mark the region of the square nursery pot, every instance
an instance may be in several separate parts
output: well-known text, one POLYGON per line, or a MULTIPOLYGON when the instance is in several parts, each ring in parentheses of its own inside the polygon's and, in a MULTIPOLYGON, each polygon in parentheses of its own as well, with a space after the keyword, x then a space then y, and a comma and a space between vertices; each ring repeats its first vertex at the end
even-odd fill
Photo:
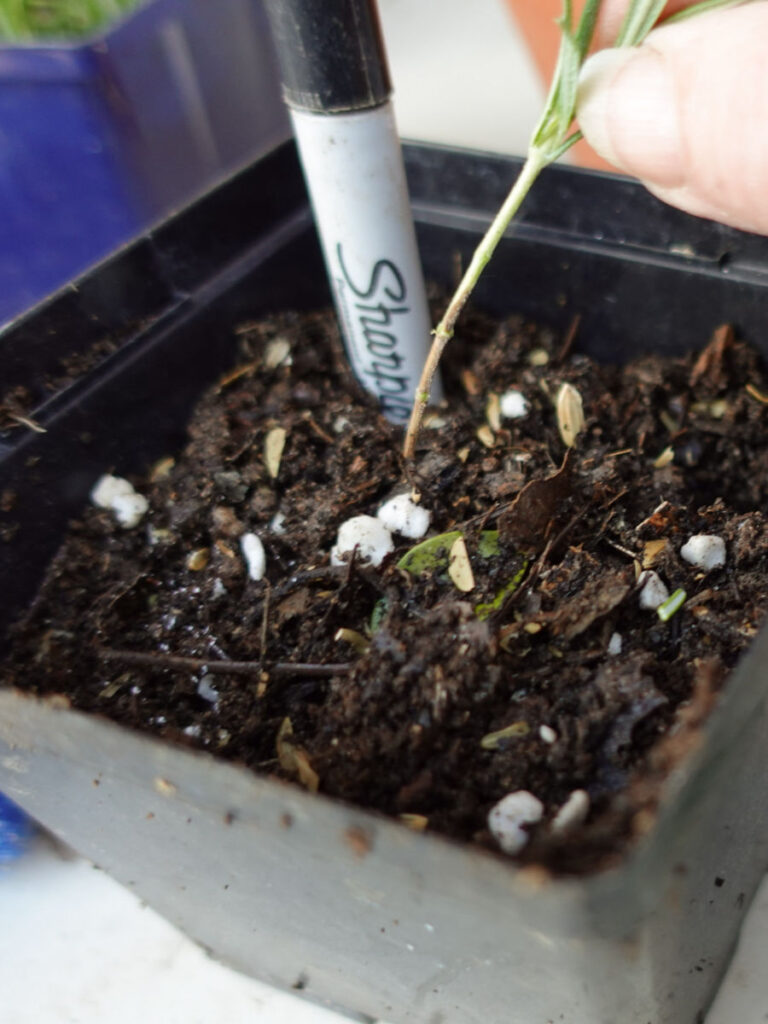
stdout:
POLYGON ((72 279, 126 240, 288 137, 289 131, 262 0, 152 0, 107 30, 83 41, 0 46, 0 138, 4 147, 0 168, 0 222, 3 226, 3 245, 0 254, 0 324, 72 279))
MULTIPOLYGON (((221 959, 237 968, 366 1020, 430 1023, 692 1024, 701 1021, 728 963, 745 910, 768 864, 768 802, 763 794, 768 744, 768 634, 763 631, 732 676, 700 744, 668 779, 656 824, 618 867, 587 877, 552 878, 474 848, 412 831, 382 818, 69 709, 58 699, 39 700, 10 690, 0 694, 0 789, 78 851, 101 866, 221 959)), ((48 431, 6 433, 0 453, 0 492, 16 492, 15 508, 2 514, 0 616, 6 626, 29 601, 70 517, 84 505, 94 480, 110 466, 130 473, 179 447, 193 400, 235 359, 233 329, 241 320, 280 310, 318 307, 330 300, 295 150, 287 143, 99 267, 0 335, 0 367, 5 386, 26 385, 35 397, 30 415, 48 431), (61 359, 90 349, 107 336, 119 347, 63 390, 54 387, 61 359)), ((722 322, 734 322, 742 336, 766 348, 768 246, 764 240, 674 213, 629 181, 588 172, 554 168, 544 176, 480 285, 476 304, 498 314, 519 311, 563 330, 579 312, 581 343, 593 355, 612 360, 650 349, 671 353, 702 344, 722 322)), ((452 280, 457 252, 466 260, 517 170, 514 160, 413 145, 405 153, 426 276, 446 285, 452 280)))

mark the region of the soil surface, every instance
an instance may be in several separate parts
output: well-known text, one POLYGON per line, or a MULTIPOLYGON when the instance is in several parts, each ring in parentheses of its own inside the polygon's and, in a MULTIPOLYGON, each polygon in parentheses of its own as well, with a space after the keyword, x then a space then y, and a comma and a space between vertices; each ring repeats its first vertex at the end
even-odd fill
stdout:
POLYGON ((660 781, 693 741, 736 659, 756 634, 768 602, 768 447, 768 379, 759 357, 722 327, 702 353, 670 361, 647 356, 624 368, 595 365, 572 342, 514 319, 499 324, 468 314, 444 367, 448 403, 433 413, 421 435, 411 475, 432 518, 429 536, 462 531, 475 586, 460 591, 448 573, 448 538, 422 575, 398 565, 415 542, 395 536, 395 551, 381 567, 329 564, 339 525, 354 514, 374 514, 385 499, 407 488, 400 456, 401 430, 388 425, 348 376, 331 314, 276 320, 240 328, 242 363, 203 398, 191 422, 187 449, 132 482, 151 504, 140 526, 123 530, 108 511, 88 507, 75 523, 27 617, 17 626, 0 682, 44 693, 64 693, 75 706, 391 815, 410 825, 499 849, 486 823, 490 809, 508 793, 527 789, 543 803, 544 813, 519 857, 567 872, 609 865, 652 822, 660 781), (638 573, 653 569, 683 604, 667 621, 639 604, 638 573), (682 559, 680 549, 695 534, 717 535, 726 543, 726 564, 705 573, 682 559), (583 402, 584 428, 567 449, 558 428, 556 396, 567 381, 583 402), (266 579, 249 580, 239 540, 246 531, 259 535, 266 550, 266 579), (589 794, 587 818, 559 828, 554 819, 575 789, 589 794), (499 400, 510 388, 523 393, 528 413, 512 420, 500 415, 499 400))

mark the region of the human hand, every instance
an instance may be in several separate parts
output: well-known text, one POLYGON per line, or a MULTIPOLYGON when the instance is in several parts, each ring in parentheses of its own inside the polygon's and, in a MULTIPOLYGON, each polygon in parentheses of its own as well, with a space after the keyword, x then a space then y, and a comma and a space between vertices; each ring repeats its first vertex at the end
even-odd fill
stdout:
MULTIPOLYGON (((638 178, 659 198, 691 213, 747 230, 768 234, 768 62, 764 45, 768 35, 768 2, 762 1, 710 12, 687 21, 657 28, 638 49, 602 50, 587 61, 581 75, 578 108, 579 127, 595 150, 619 169, 638 178)), ((596 35, 599 46, 608 46, 616 36, 628 0, 605 0, 596 35)), ((670 0, 665 15, 692 5, 692 0, 670 0)))

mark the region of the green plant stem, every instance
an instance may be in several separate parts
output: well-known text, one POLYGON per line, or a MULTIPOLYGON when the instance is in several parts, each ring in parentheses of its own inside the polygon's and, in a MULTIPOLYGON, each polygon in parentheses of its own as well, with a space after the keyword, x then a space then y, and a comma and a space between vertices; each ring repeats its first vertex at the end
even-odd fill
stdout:
POLYGON ((444 348, 453 335, 456 321, 485 267, 489 261, 507 228, 542 169, 551 161, 540 149, 532 148, 518 177, 510 192, 474 253, 472 259, 441 320, 434 332, 433 341, 421 375, 404 442, 403 454, 406 461, 413 457, 415 445, 425 410, 428 404, 432 385, 444 348))
MULTIPOLYGON (((542 116, 533 134, 525 164, 509 195, 474 254, 471 262, 433 335, 433 341, 418 384, 404 443, 403 456, 406 464, 413 458, 416 441, 429 399, 432 385, 444 348, 452 336, 459 315, 510 222, 542 169, 559 158, 582 137, 580 130, 570 133, 576 112, 579 71, 588 55, 602 0, 586 0, 577 28, 573 30, 573 0, 563 0, 563 13, 558 22, 561 32, 561 44, 555 71, 542 116)), ((655 25, 663 11, 665 0, 630 0, 615 46, 639 46, 655 25)), ((666 20, 672 22, 717 9, 741 5, 755 0, 701 0, 666 20)))

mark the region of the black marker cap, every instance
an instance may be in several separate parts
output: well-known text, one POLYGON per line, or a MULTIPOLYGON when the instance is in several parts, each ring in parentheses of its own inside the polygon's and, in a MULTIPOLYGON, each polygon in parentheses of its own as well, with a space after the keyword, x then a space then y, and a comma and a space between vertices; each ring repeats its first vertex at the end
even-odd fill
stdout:
POLYGON ((307 111, 328 114, 372 108, 385 103, 392 91, 378 14, 374 0, 266 0, 266 7, 281 67, 284 97, 289 106, 307 111))

